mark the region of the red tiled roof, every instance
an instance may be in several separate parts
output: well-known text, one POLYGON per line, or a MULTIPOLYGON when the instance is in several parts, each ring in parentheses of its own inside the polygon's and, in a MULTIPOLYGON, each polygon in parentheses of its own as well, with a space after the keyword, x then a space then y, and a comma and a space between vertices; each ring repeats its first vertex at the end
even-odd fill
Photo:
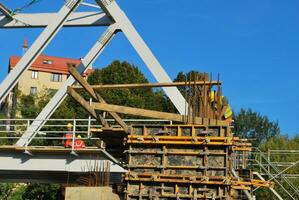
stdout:
MULTIPOLYGON (((63 58, 59 57, 50 56, 44 55, 40 55, 36 60, 31 66, 29 69, 32 70, 34 70, 46 72, 60 73, 65 74, 69 74, 68 69, 68 65, 71 64, 77 65, 80 64, 80 59, 63 58), (51 64, 47 64, 43 62, 45 61, 52 61, 52 63, 51 64)), ((9 60, 9 66, 10 70, 13 69, 21 58, 22 57, 16 56, 11 56, 9 60)), ((85 73, 87 76, 91 74, 93 71, 92 69, 88 69, 85 73)))

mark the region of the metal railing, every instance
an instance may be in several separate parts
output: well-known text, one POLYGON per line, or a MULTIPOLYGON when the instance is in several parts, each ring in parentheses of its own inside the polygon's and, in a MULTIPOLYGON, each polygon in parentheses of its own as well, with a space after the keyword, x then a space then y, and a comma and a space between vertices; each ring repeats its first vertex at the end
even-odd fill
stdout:
MULTIPOLYGON (((55 119, 41 120, 45 123, 41 130, 36 132, 36 137, 34 137, 32 143, 35 141, 61 141, 65 139, 64 135, 68 132, 67 128, 67 124, 70 123, 73 125, 72 132, 73 130, 73 143, 77 135, 80 135, 82 140, 97 140, 101 139, 92 135, 93 130, 98 130, 103 127, 94 119, 89 118, 87 119, 55 119)), ((25 132, 35 119, 0 119, 0 143, 5 144, 5 143, 13 145, 25 132)), ((156 124, 154 123, 172 124, 172 122, 168 120, 148 119, 123 119, 128 124, 156 124)), ((110 123, 112 127, 116 128, 121 126, 116 124, 114 119, 106 119, 106 121, 110 123)))

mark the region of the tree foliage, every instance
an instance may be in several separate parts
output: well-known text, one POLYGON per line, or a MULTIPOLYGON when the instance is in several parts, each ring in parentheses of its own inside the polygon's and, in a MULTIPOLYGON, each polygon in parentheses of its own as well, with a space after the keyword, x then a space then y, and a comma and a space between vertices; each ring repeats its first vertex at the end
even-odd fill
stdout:
MULTIPOLYGON (((191 71, 187 73, 181 72, 180 71, 174 79, 173 82, 186 82, 186 86, 179 86, 177 87, 178 89, 185 98, 187 98, 188 94, 192 92, 192 88, 188 87, 188 82, 193 81, 201 81, 206 80, 208 79, 208 75, 207 73, 203 73, 199 71, 191 71)), ((165 97, 164 108, 167 112, 178 113, 177 109, 175 107, 171 101, 166 95, 165 97)))
POLYGON ((191 92, 192 88, 188 87, 188 83, 191 81, 203 81, 206 80, 207 82, 209 77, 207 73, 203 73, 199 71, 191 71, 187 73, 181 72, 179 72, 174 80, 174 82, 185 82, 186 84, 186 86, 182 86, 178 87, 179 90, 186 99, 187 94, 191 92))
MULTIPOLYGON (((21 95, 17 105, 17 113, 19 113, 22 118, 34 118, 37 116, 50 100, 53 95, 53 93, 49 90, 44 90, 39 93, 40 94, 34 95, 25 95, 23 94, 21 95)), ((86 111, 76 102, 71 98, 67 97, 60 105, 56 110, 51 117, 51 118, 56 119, 61 119, 82 118, 86 118, 88 115, 86 111)))
POLYGON ((25 200, 56 200, 60 198, 61 194, 60 189, 60 185, 56 184, 28 184, 22 196, 22 199, 25 200))
POLYGON ((25 189, 25 185, 23 184, 17 184, 1 183, 0 186, 0 199, 3 200, 23 200, 22 196, 25 189))
POLYGON ((18 107, 17 109, 20 113, 22 117, 27 118, 33 118, 37 116, 40 109, 37 104, 36 101, 37 101, 37 97, 34 95, 21 95, 18 103, 18 107))
POLYGON ((267 116, 264 116, 257 112, 255 112, 250 109, 241 109, 240 112, 235 115, 234 119, 235 121, 234 126, 234 130, 235 134, 239 136, 244 138, 253 139, 253 142, 252 140, 254 146, 258 146, 259 144, 264 143, 271 138, 280 134, 280 129, 278 123, 279 122, 273 122, 269 120, 267 116))
MULTIPOLYGON (((119 105, 135 107, 156 110, 165 110, 164 107, 165 98, 163 94, 160 90, 154 90, 151 88, 136 88, 134 89, 108 89, 100 91, 101 96, 109 103, 119 105)), ((142 83, 148 83, 148 81, 139 69, 135 66, 126 62, 115 61, 105 68, 101 69, 96 69, 94 73, 88 78, 88 82, 93 85, 103 84, 107 84, 142 83)))

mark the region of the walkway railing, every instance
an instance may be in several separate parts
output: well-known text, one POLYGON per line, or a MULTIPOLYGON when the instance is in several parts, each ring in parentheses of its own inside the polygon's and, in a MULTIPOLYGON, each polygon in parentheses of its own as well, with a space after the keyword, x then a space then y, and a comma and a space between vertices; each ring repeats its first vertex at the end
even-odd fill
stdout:
MULTIPOLYGON (((43 141, 52 145, 56 143, 52 141, 58 141, 59 145, 63 139, 67 139, 63 136, 70 131, 67 130, 67 124, 70 123, 74 126, 72 128, 73 136, 73 143, 76 136, 80 135, 82 140, 99 140, 100 138, 96 137, 92 134, 93 130, 100 130, 102 127, 96 120, 88 118, 90 119, 48 119, 42 129, 38 131, 32 141, 33 145, 41 141, 43 141)), ((23 134, 35 119, 0 119, 0 144, 9 144, 13 145, 23 134)), ((167 120, 145 119, 123 119, 128 124, 157 124, 155 123, 171 124, 172 122, 167 120)), ((115 123, 114 119, 105 119, 115 128, 121 127, 115 123)))

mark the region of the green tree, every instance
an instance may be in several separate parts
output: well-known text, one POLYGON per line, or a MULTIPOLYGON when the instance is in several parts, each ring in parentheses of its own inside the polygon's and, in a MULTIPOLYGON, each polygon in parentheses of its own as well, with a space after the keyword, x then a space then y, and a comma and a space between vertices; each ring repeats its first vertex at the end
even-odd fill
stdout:
MULTIPOLYGON (((187 95, 193 92, 192 86, 191 89, 188 85, 188 82, 191 81, 201 81, 208 80, 209 77, 207 73, 203 73, 199 71, 192 71, 185 73, 180 71, 174 79, 173 82, 186 82, 186 86, 181 86, 177 87, 181 93, 184 97, 189 96, 187 95)), ((165 98, 166 99, 163 103, 163 107, 165 111, 169 112, 178 113, 177 109, 175 107, 171 101, 166 95, 165 98)))
POLYGON ((17 184, 5 183, 1 183, 0 186, 0 199, 3 200, 23 200, 22 197, 24 191, 26 186, 22 184, 17 184))
POLYGON ((17 109, 20 113, 22 117, 27 118, 32 118, 36 117, 40 109, 36 103, 36 99, 39 98, 35 95, 21 95, 18 102, 17 109))
POLYGON ((60 198, 61 197, 60 186, 61 185, 55 184, 28 184, 22 196, 22 199, 25 200, 56 200, 60 198))
POLYGON ((254 146, 258 146, 260 144, 264 143, 271 138, 280 134, 280 129, 278 123, 279 122, 273 122, 269 120, 267 116, 264 116, 259 113, 255 112, 250 109, 241 109, 240 112, 235 115, 234 120, 235 120, 234 127, 234 133, 238 136, 242 137, 243 138, 253 139, 253 141, 252 142, 254 146))
MULTIPOLYGON (((164 110, 163 107, 165 100, 164 96, 162 91, 158 90, 154 90, 151 88, 140 88, 130 89, 127 88, 123 89, 108 89, 99 91, 102 97, 109 103, 119 105, 135 107, 156 110, 164 110)), ((88 82, 93 85, 101 84, 105 84, 144 83, 148 83, 148 81, 139 69, 135 66, 126 62, 115 61, 105 68, 101 69, 96 69, 94 73, 88 78, 88 82)))
POLYGON ((188 86, 188 82, 193 81, 204 81, 204 80, 208 81, 209 79, 209 75, 207 73, 203 73, 199 71, 193 71, 193 70, 191 71, 186 73, 182 72, 179 72, 176 77, 173 81, 176 82, 186 82, 186 86, 184 86, 178 87, 184 97, 186 93, 190 92, 190 88, 188 86))

